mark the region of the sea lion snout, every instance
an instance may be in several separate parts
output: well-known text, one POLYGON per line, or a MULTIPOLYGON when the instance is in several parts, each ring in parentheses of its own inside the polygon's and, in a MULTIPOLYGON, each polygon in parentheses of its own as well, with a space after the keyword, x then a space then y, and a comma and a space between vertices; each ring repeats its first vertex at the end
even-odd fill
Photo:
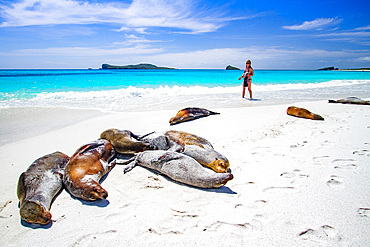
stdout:
POLYGON ((211 168, 216 172, 219 173, 227 173, 229 169, 230 166, 229 161, 217 158, 207 166, 209 166, 211 168))
POLYGON ((96 186, 92 186, 91 190, 87 190, 83 192, 82 197, 82 199, 89 201, 94 201, 100 199, 106 199, 108 196, 108 192, 104 189, 98 184, 94 185, 96 186))
POLYGON ((51 213, 45 210, 46 209, 37 202, 29 201, 25 201, 20 208, 20 212, 21 218, 27 222, 32 223, 45 225, 49 223, 52 217, 51 213))

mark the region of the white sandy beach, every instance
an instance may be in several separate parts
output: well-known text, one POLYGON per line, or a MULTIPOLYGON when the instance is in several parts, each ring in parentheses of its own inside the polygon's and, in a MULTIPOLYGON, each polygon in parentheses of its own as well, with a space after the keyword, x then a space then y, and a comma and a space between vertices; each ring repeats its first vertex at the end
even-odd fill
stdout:
MULTIPOLYGON (((38 135, 23 139, 17 137, 25 130, 19 127, 16 141, 10 140, 0 147, 0 158, 2 171, 0 179, 0 246, 7 246, 370 246, 370 106, 330 104, 325 101, 315 101, 281 105, 210 109, 220 114, 172 126, 168 122, 178 111, 171 110, 106 114, 98 117, 89 116, 87 120, 45 131, 38 129, 38 135), (128 129, 137 134, 144 134, 154 131, 174 129, 189 132, 208 139, 216 150, 228 157, 235 178, 219 189, 199 189, 179 184, 141 167, 137 167, 127 174, 123 174, 124 166, 117 165, 101 184, 110 193, 106 200, 91 203, 72 198, 64 189, 55 200, 51 208, 54 223, 42 227, 21 222, 16 191, 19 176, 37 158, 55 151, 60 151, 70 156, 84 143, 99 138, 101 132, 109 128, 128 129), (285 109, 292 105, 305 108, 324 117, 326 121, 316 121, 288 116, 285 109)), ((8 130, 2 129, 2 136, 8 130)))

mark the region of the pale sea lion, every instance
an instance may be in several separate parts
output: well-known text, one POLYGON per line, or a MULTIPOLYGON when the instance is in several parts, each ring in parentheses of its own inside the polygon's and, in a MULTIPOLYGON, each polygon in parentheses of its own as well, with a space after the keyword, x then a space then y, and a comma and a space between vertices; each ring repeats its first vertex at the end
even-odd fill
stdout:
POLYGON ((109 129, 100 134, 100 138, 103 139, 107 140, 112 144, 114 148, 118 153, 127 154, 132 154, 140 152, 151 149, 149 144, 139 141, 138 140, 139 137, 128 130, 109 129))
POLYGON ((228 171, 230 166, 228 159, 226 157, 215 150, 210 142, 203 138, 196 135, 185 132, 171 130, 173 131, 158 132, 154 132, 145 136, 142 140, 149 143, 152 146, 159 150, 166 150, 171 151, 180 152, 193 158, 199 163, 212 169, 216 172, 220 173, 224 173, 228 171))
POLYGON ((115 162, 109 163, 110 159, 114 156, 115 152, 111 143, 106 140, 98 140, 84 145, 76 151, 74 155, 72 156, 65 169, 65 175, 63 181, 65 186, 72 195, 83 200, 92 201, 99 199, 106 199, 109 193, 98 183, 102 177, 110 171, 115 166, 115 162))
POLYGON ((324 118, 317 114, 315 114, 311 112, 306 109, 292 106, 287 108, 287 114, 293 116, 297 117, 310 119, 315 120, 324 120, 324 118))
POLYGON ((363 100, 359 98, 355 97, 349 97, 345 99, 335 100, 331 100, 327 101, 330 103, 334 103, 351 104, 368 105, 370 105, 370 101, 363 100))
POLYGON ((49 211, 54 198, 62 188, 62 181, 64 174, 64 170, 69 160, 68 156, 60 152, 54 152, 54 153, 46 155, 34 161, 25 172, 20 175, 17 188, 17 193, 20 203, 20 214, 22 219, 27 222, 41 224, 48 224, 52 217, 51 213, 49 211))
POLYGON ((200 108, 190 107, 181 110, 177 113, 175 117, 171 118, 169 122, 171 126, 172 125, 177 124, 179 123, 188 121, 211 115, 214 115, 221 114, 216 112, 210 111, 206 109, 200 108))
POLYGON ((176 181, 197 187, 204 188, 217 188, 226 184, 229 180, 233 179, 233 175, 230 173, 216 173, 209 169, 203 167, 194 159, 186 155, 180 153, 160 150, 153 151, 145 151, 139 154, 134 158, 131 161, 124 171, 126 173, 131 170, 137 165, 143 166, 157 171, 167 176, 176 181))

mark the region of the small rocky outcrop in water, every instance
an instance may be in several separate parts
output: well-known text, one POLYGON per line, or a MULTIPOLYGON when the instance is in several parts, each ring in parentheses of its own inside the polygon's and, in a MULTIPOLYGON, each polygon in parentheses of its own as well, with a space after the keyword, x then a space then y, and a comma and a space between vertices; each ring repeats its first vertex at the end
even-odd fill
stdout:
POLYGON ((226 68, 226 70, 241 70, 239 68, 231 66, 232 65, 228 65, 226 68))
POLYGON ((148 64, 143 64, 131 65, 119 66, 107 64, 102 64, 102 69, 173 69, 175 68, 161 67, 157 67, 156 65, 148 64))

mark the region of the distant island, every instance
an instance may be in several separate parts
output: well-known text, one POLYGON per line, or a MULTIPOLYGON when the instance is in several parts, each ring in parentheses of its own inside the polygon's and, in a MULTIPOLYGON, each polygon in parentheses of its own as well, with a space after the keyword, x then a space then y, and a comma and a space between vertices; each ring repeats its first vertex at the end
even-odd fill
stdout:
POLYGON ((329 70, 329 71, 332 70, 338 70, 338 68, 336 68, 333 66, 329 67, 327 67, 319 69, 317 70, 326 70, 324 71, 329 70))
POLYGON ((231 66, 232 65, 228 65, 226 68, 226 70, 241 70, 239 68, 231 66))
POLYGON ((102 64, 102 69, 174 69, 176 68, 160 67, 155 66, 157 65, 149 64, 141 64, 133 65, 119 66, 107 64, 102 64))

